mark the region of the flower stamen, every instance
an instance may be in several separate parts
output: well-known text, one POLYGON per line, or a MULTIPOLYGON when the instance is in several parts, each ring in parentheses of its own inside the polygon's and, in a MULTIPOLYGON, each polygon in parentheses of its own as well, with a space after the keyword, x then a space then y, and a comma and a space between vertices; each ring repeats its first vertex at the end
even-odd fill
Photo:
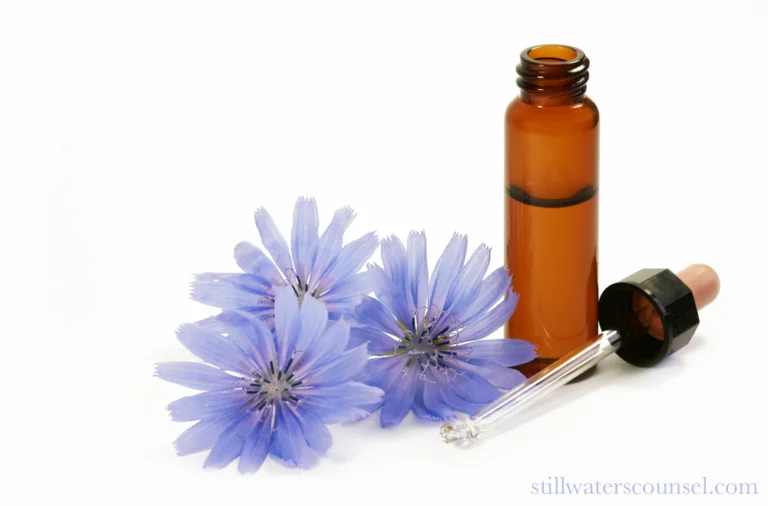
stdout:
POLYGON ((258 412, 268 407, 280 403, 297 404, 301 403, 301 397, 295 394, 295 388, 303 384, 302 380, 295 381, 296 368, 300 365, 303 359, 295 363, 293 355, 282 369, 276 368, 276 358, 269 361, 268 371, 261 372, 255 371, 251 373, 251 377, 245 378, 248 384, 243 387, 243 393, 254 397, 249 402, 256 404, 252 412, 258 412))

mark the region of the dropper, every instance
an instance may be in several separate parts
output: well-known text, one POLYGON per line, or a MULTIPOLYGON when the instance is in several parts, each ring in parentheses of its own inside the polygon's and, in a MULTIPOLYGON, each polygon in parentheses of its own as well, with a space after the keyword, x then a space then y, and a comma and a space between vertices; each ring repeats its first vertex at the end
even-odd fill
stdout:
POLYGON ((709 266, 695 263, 675 275, 669 269, 643 269, 604 290, 598 304, 598 315, 602 332, 465 420, 443 425, 440 430, 441 439, 446 443, 470 441, 491 430, 504 420, 512 417, 549 393, 583 373, 614 352, 630 364, 641 367, 651 367, 689 343, 699 323, 698 311, 710 304, 718 296, 720 283, 717 273, 709 266))

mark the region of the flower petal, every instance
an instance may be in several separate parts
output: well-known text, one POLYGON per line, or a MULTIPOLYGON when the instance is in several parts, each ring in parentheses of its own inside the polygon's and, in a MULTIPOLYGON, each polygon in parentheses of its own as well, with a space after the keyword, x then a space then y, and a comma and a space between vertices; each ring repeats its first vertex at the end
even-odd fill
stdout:
POLYGON ((255 222, 261 238, 261 241, 265 248, 270 254, 275 263, 281 271, 283 275, 287 276, 294 271, 290 252, 286 241, 278 229, 273 219, 266 209, 260 208, 255 213, 255 222))
POLYGON ((475 414, 484 407, 484 404, 471 402, 456 394, 450 385, 450 381, 444 376, 436 373, 433 377, 437 385, 437 389, 444 404, 449 408, 456 411, 471 415, 475 414))
POLYGON ((304 407, 313 413, 326 424, 347 423, 351 423, 358 422, 369 417, 372 413, 363 407, 353 406, 343 406, 322 402, 313 401, 304 407))
POLYGON ((414 397, 413 403, 411 407, 415 416, 420 419, 431 421, 443 421, 442 417, 435 414, 426 408, 424 400, 424 392, 426 381, 416 381, 416 391, 414 397))
POLYGON ((305 352, 310 349, 316 341, 326 329, 328 321, 328 312, 325 305, 321 302, 308 295, 305 295, 300 310, 300 315, 301 323, 300 332, 295 345, 297 352, 305 352))
POLYGON ((363 296, 361 301, 355 310, 355 320, 361 324, 394 336, 401 337, 404 335, 404 330, 398 324, 396 319, 386 308, 380 301, 367 296, 363 296))
POLYGON ((458 320, 467 324, 486 312, 503 296, 510 286, 510 278, 505 267, 500 267, 488 275, 481 283, 475 295, 471 298, 467 304, 460 306, 455 306, 452 312, 453 316, 458 320))
POLYGON ((427 308, 428 286, 427 247, 425 232, 411 232, 408 237, 407 258, 407 267, 408 289, 407 295, 409 302, 409 306, 414 308, 417 333, 421 333, 424 328, 424 320, 427 308))
POLYGON ((396 381, 404 376, 405 372, 405 367, 408 357, 405 355, 398 355, 393 357, 375 358, 368 361, 365 372, 366 383, 379 388, 386 393, 396 381))
POLYGON ((272 300, 270 306, 261 308, 255 311, 248 308, 238 309, 233 309, 225 310, 226 312, 230 312, 252 322, 258 322, 265 325, 269 330, 274 341, 273 331, 274 333, 274 301, 272 300))
POLYGON ((364 370, 369 357, 366 344, 347 351, 334 360, 309 372, 309 380, 312 386, 334 385, 346 381, 355 376, 364 370))
POLYGON ((302 430, 298 422, 289 409, 281 405, 276 408, 275 428, 272 443, 270 450, 270 455, 277 460, 290 467, 308 468, 313 462, 315 456, 306 444, 302 430))
POLYGON ((309 278, 309 282, 310 292, 314 292, 317 285, 334 261, 342 248, 344 232, 355 217, 354 212, 348 207, 337 210, 331 222, 318 241, 313 255, 309 278))
POLYGON ((352 348, 359 346, 363 344, 367 344, 369 354, 374 355, 381 355, 390 354, 394 352, 398 346, 399 342, 385 334, 372 328, 366 327, 357 327, 350 330, 350 338, 348 346, 352 348))
POLYGON ((315 415, 311 412, 306 410, 296 409, 294 413, 302 430, 307 445, 321 456, 325 455, 332 445, 332 436, 323 422, 315 415))
POLYGON ((302 399, 307 402, 322 399, 326 400, 332 403, 355 405, 363 405, 372 404, 383 398, 383 390, 360 382, 351 381, 339 384, 323 386, 318 386, 307 389, 302 399))
POLYGON ((395 382, 392 386, 386 393, 386 398, 381 410, 380 424, 384 428, 392 428, 400 424, 411 409, 414 399, 416 391, 415 384, 417 377, 415 367, 406 373, 405 377, 395 382))
POLYGON ((349 339, 350 331, 349 324, 343 320, 338 320, 328 325, 326 331, 315 342, 306 353, 306 357, 302 364, 298 366, 295 372, 296 376, 300 377, 306 374, 313 368, 324 365, 338 358, 347 347, 349 339))
POLYGON ((461 270, 458 276, 455 284, 446 300, 446 307, 450 310, 456 307, 461 307, 469 302, 478 290, 485 274, 490 263, 490 257, 491 249, 482 243, 475 251, 461 270))
POLYGON ((302 397, 301 404, 302 408, 313 413, 325 423, 336 423, 354 421, 367 417, 370 413, 364 411, 361 407, 381 402, 384 392, 378 388, 356 382, 346 382, 341 384, 308 389, 306 395, 302 397))
POLYGON ((275 410, 272 443, 269 450, 269 454, 277 461, 289 467, 297 467, 298 455, 300 451, 295 442, 301 436, 299 426, 295 427, 287 423, 285 413, 285 408, 281 406, 276 406, 275 410))
POLYGON ((317 294, 322 294, 329 290, 335 283, 339 282, 347 277, 357 273, 365 264, 378 247, 378 239, 375 233, 371 232, 345 245, 334 261, 329 271, 322 276, 316 288, 317 294))
POLYGON ((500 365, 496 363, 485 360, 475 359, 465 360, 457 360, 457 367, 465 370, 483 378, 495 388, 505 390, 510 390, 527 380, 525 375, 514 369, 500 365))
POLYGON ((234 253, 234 257, 239 267, 245 272, 255 276, 261 280, 267 285, 278 285, 283 283, 284 279, 274 264, 267 255, 254 245, 248 242, 240 242, 235 246, 234 253))
POLYGON ((195 355, 207 362, 222 369, 248 374, 252 370, 252 365, 246 356, 239 349, 215 332, 200 325, 194 324, 184 324, 177 330, 177 337, 184 346, 195 355))
MULTIPOLYGON (((407 280, 408 278, 406 249, 401 240, 395 236, 391 236, 381 240, 381 254, 383 266, 385 271, 396 287, 401 297, 408 299, 407 295, 408 289, 407 280)), ((413 311, 416 307, 409 307, 409 312, 413 311)))
POLYGON ((498 389, 493 386, 485 379, 479 375, 474 373, 464 373, 456 376, 448 381, 448 384, 457 395, 470 402, 480 404, 485 404, 493 401, 501 395, 498 389))
POLYGON ((238 468, 241 473, 252 473, 258 471, 261 467, 268 454, 272 439, 272 429, 271 425, 272 417, 272 410, 266 411, 259 419, 250 433, 247 437, 241 453, 238 468))
POLYGON ((173 421, 195 421, 216 418, 235 417, 245 406, 250 398, 241 390, 235 391, 216 391, 204 392, 190 396, 184 397, 170 403, 167 408, 173 421))
POLYGON ((303 198, 299 198, 296 203, 294 210, 291 244, 291 249, 297 273, 299 278, 303 283, 307 282, 313 254, 316 248, 318 237, 319 220, 317 206, 314 199, 303 198))
POLYGON ((396 319, 404 326, 411 326, 412 322, 412 318, 405 298, 398 288, 387 275, 383 269, 377 265, 370 263, 367 267, 372 288, 377 298, 396 319))
POLYGON ((510 318, 514 312, 520 296, 509 289, 505 299, 489 311, 470 323, 459 332, 456 342, 461 343, 481 339, 486 337, 504 325, 510 318))
POLYGON ((530 342, 518 339, 505 339, 488 339, 479 341, 475 341, 459 347, 460 351, 468 348, 468 358, 486 360, 505 366, 514 366, 527 363, 537 357, 535 346, 530 342))
POLYGON ((186 430, 175 440, 174 445, 176 449, 176 453, 180 456, 196 453, 206 450, 211 447, 233 420, 230 418, 226 417, 224 418, 219 418, 203 420, 198 422, 186 430))
POLYGON ((327 304, 335 302, 351 302, 358 303, 361 295, 370 293, 372 289, 369 278, 368 272, 363 271, 346 278, 333 285, 331 289, 318 298, 327 304))
POLYGON ((439 384, 433 379, 424 382, 424 391, 423 402, 426 410, 430 413, 444 421, 447 421, 455 419, 455 414, 451 408, 443 401, 439 384))
POLYGON ((236 388, 239 378, 232 376, 221 370, 201 363, 183 362, 167 362, 157 364, 155 370, 155 376, 167 381, 175 383, 191 388, 201 390, 224 390, 236 388))
POLYGON ((428 321, 432 321, 443 311, 446 299, 451 289, 454 285, 465 260, 467 248, 467 237, 464 235, 455 234, 438 260, 430 280, 429 287, 429 302, 428 321))
POLYGON ((298 299, 292 287, 286 286, 277 289, 275 295, 275 325, 278 360, 278 366, 281 368, 286 364, 288 359, 293 353, 301 331, 301 320, 298 299))
POLYGON ((250 308, 256 310, 272 305, 268 300, 271 287, 259 278, 250 274, 224 273, 204 273, 196 276, 192 283, 190 297, 194 300, 204 304, 224 309, 250 308))
POLYGON ((258 415, 250 413, 246 413, 233 420, 216 441, 204 463, 204 467, 223 468, 240 456, 247 437, 251 432, 259 419, 258 415))
POLYGON ((474 414, 484 407, 484 404, 473 403, 464 399, 457 395, 449 389, 442 390, 441 388, 440 393, 443 403, 454 411, 456 411, 470 415, 474 414))
POLYGON ((275 357, 274 337, 270 329, 260 319, 246 317, 240 312, 225 311, 216 316, 197 323, 217 332, 224 338, 232 343, 240 352, 251 360, 257 365, 259 370, 266 371, 270 360, 275 357))

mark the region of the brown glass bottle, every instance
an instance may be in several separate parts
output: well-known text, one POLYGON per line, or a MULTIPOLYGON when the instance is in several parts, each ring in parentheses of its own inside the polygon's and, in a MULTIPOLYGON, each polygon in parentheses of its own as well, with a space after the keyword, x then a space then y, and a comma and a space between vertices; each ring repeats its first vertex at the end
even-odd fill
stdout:
POLYGON ((529 377, 597 334, 598 180, 599 113, 595 104, 585 96, 589 61, 580 49, 559 45, 543 45, 526 49, 517 68, 520 93, 507 108, 505 120, 506 258, 516 292, 520 293, 519 305, 505 327, 505 336, 527 340, 538 346, 538 359, 518 368, 529 377))

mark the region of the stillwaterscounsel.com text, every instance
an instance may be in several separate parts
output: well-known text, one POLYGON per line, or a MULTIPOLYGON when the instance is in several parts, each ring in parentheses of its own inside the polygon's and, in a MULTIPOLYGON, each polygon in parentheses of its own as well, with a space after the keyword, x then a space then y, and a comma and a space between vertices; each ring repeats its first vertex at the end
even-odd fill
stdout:
POLYGON ((531 495, 538 495, 731 495, 759 495, 758 485, 754 482, 726 482, 708 479, 706 476, 696 481, 681 482, 675 481, 668 482, 642 481, 631 482, 621 481, 571 481, 561 476, 555 476, 531 484, 531 495))

